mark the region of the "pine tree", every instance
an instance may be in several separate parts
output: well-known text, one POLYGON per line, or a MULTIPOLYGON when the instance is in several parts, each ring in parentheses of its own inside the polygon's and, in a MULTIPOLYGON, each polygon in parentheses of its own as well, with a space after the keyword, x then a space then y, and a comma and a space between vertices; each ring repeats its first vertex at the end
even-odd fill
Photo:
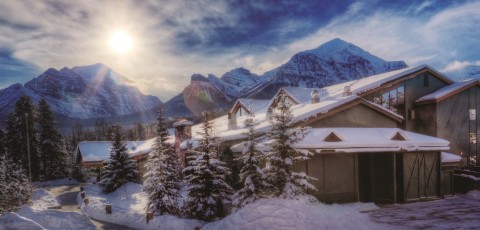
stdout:
POLYGON ((17 101, 14 108, 10 113, 7 120, 7 126, 6 133, 7 131, 6 144, 7 150, 10 154, 10 158, 16 163, 20 164, 24 170, 28 173, 29 171, 28 151, 27 147, 30 147, 30 156, 32 180, 37 181, 41 175, 40 167, 41 169, 41 163, 37 147, 38 147, 37 134, 35 127, 36 119, 36 110, 31 98, 27 96, 22 96, 17 101), (27 140, 29 138, 29 142, 27 145, 27 140), (28 131, 27 128, 27 122, 28 124, 28 131), (29 137, 27 138, 27 132, 29 137))
POLYGON ((123 185, 128 182, 136 182, 138 178, 137 164, 135 160, 129 159, 128 150, 126 146, 126 142, 122 140, 122 130, 120 125, 116 125, 113 129, 114 130, 113 137, 112 145, 110 149, 110 154, 109 158, 105 163, 105 165, 102 170, 102 177, 100 182, 103 186, 103 192, 110 193, 114 191, 123 185))
POLYGON ((60 132, 56 128, 54 124, 54 115, 46 101, 43 99, 39 102, 38 109, 38 116, 37 120, 38 124, 39 142, 39 150, 43 165, 43 174, 47 180, 58 179, 67 176, 67 167, 68 163, 67 152, 63 138, 60 132))
POLYGON ((300 141, 301 141, 308 132, 308 127, 295 128, 293 122, 293 116, 290 110, 290 103, 287 96, 283 93, 278 102, 277 107, 274 111, 272 129, 266 134, 273 141, 270 145, 270 149, 266 154, 266 159, 270 165, 264 169, 265 177, 273 190, 273 195, 282 198, 293 198, 298 195, 304 194, 306 189, 316 190, 316 188, 308 182, 312 178, 303 173, 291 172, 292 167, 295 163, 309 159, 308 153, 304 153, 296 150, 291 146, 300 141))
POLYGON ((250 113, 244 123, 246 128, 248 128, 248 134, 246 132, 247 140, 241 144, 243 147, 242 156, 236 159, 237 160, 242 162, 242 168, 240 172, 240 180, 244 186, 233 195, 233 205, 238 208, 242 207, 262 197, 263 196, 262 192, 265 185, 264 180, 264 176, 261 165, 263 156, 261 152, 257 150, 256 146, 259 141, 260 133, 255 131, 254 114, 250 113))
POLYGON ((203 124, 202 129, 198 134, 202 136, 198 148, 189 151, 188 165, 183 172, 185 176, 184 179, 187 185, 188 195, 185 202, 184 209, 186 215, 193 218, 209 221, 213 220, 221 215, 223 211, 223 200, 229 200, 232 189, 226 182, 226 176, 230 173, 224 162, 220 161, 215 147, 216 142, 216 138, 212 136, 212 124, 208 119, 208 115, 205 111, 202 115, 203 124))
POLYGON ((149 155, 148 160, 146 165, 147 171, 145 175, 145 180, 143 189, 148 195, 148 204, 147 209, 157 215, 167 214, 180 215, 180 210, 178 206, 177 199, 179 197, 180 187, 180 175, 178 158, 172 146, 167 142, 168 138, 167 125, 165 118, 163 116, 163 110, 160 110, 157 119, 157 136, 155 140, 154 149, 149 155))
POLYGON ((29 202, 31 197, 31 187, 24 170, 21 169, 21 166, 16 163, 8 158, 8 154, 6 153, 5 142, 5 136, 3 130, 0 129, 0 214, 7 212, 13 211, 20 206, 29 202))

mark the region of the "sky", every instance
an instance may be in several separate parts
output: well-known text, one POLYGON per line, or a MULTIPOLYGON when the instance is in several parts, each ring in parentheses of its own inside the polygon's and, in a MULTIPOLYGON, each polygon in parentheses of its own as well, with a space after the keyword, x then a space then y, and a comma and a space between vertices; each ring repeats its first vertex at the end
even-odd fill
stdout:
POLYGON ((408 1, 404 0, 386 1, 380 0, 346 1, 228 0, 129 0, 91 0, 73 1, 45 0, 41 1, 1 0, 0 5, 0 89, 15 83, 25 83, 49 68, 60 68, 102 63, 131 80, 143 93, 158 96, 163 102, 180 93, 189 83, 191 75, 195 73, 206 75, 210 73, 220 77, 226 72, 237 67, 244 67, 257 74, 261 74, 286 62, 297 52, 314 48, 334 38, 340 38, 356 45, 388 61, 404 60, 410 66, 427 64, 441 71, 454 70, 470 64, 480 65, 480 1, 448 1, 442 0, 408 1), (120 33, 125 36, 114 37, 120 33))

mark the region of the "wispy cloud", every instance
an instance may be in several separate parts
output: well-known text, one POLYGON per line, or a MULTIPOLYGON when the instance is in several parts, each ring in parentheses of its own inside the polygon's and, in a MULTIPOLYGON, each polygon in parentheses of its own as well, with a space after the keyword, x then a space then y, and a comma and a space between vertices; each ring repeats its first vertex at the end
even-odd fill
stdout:
MULTIPOLYGON (((193 73, 212 73, 218 76, 232 68, 243 66, 259 74, 272 69, 287 61, 293 54, 302 50, 311 49, 335 37, 349 41, 387 60, 406 60, 410 65, 429 64, 441 69, 455 60, 471 61, 480 60, 479 54, 473 47, 478 47, 480 17, 476 10, 480 8, 480 1, 468 1, 446 6, 438 2, 426 1, 403 6, 401 1, 396 5, 388 1, 374 0, 367 2, 361 1, 353 2, 345 1, 326 4, 322 1, 293 2, 289 1, 224 1, 208 0, 190 1, 186 0, 108 1, 85 0, 79 1, 37 1, 13 0, 0 2, 0 50, 8 51, 9 60, 21 61, 32 70, 78 66, 102 62, 133 81, 143 92, 159 96, 165 101, 183 90, 193 73), (117 55, 108 46, 108 38, 113 31, 123 29, 132 35, 134 47, 128 55, 117 55)), ((4 72, 12 66, 0 67, 0 73, 4 72)), ((0 88, 11 82, 1 80, 0 88)))

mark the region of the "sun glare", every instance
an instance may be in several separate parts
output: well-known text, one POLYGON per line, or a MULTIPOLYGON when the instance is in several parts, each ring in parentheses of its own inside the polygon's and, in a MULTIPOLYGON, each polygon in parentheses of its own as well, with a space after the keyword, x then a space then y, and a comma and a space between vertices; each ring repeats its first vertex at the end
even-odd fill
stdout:
POLYGON ((117 31, 110 36, 110 40, 109 40, 111 48, 116 52, 121 53, 125 53, 131 50, 132 46, 132 41, 131 36, 127 33, 123 31, 117 31))

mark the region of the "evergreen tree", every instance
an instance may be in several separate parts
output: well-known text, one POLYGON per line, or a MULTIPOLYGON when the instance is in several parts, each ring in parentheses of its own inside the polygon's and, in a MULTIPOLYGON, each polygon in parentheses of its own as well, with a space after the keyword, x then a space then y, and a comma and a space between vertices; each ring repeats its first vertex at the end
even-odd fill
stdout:
POLYGON ((205 111, 202 115, 203 124, 202 129, 198 134, 202 136, 198 147, 193 150, 189 151, 188 166, 184 170, 185 180, 187 185, 188 195, 183 209, 188 217, 209 221, 213 220, 221 215, 223 211, 223 200, 229 200, 232 189, 225 181, 228 174, 230 173, 224 162, 220 161, 215 146, 216 142, 216 138, 212 136, 212 124, 208 119, 208 115, 205 111))
POLYGON ((261 152, 257 150, 256 146, 259 141, 260 133, 255 131, 254 114, 250 113, 244 123, 246 128, 248 129, 248 134, 246 132, 247 140, 241 144, 243 147, 242 156, 236 159, 242 162, 242 168, 240 172, 240 180, 243 186, 243 187, 234 194, 233 199, 233 205, 238 208, 242 207, 262 197, 263 196, 262 192, 264 187, 264 176, 261 165, 263 156, 261 152))
POLYGON ((39 146, 39 150, 43 165, 43 174, 47 180, 58 179, 67 176, 67 171, 68 160, 66 147, 62 136, 54 124, 54 115, 46 101, 43 99, 39 102, 38 109, 38 115, 37 122, 38 120, 39 146))
POLYGON ((165 213, 170 214, 179 215, 180 213, 177 201, 180 190, 180 175, 178 159, 174 149, 167 141, 169 137, 168 137, 166 120, 163 116, 163 110, 160 110, 157 120, 157 136, 155 140, 154 150, 149 155, 148 160, 146 165, 147 171, 145 175, 145 180, 143 189, 148 195, 148 203, 147 210, 151 211, 157 215, 161 215, 165 213))
POLYGON ((273 120, 272 129, 266 134, 273 141, 270 145, 270 149, 265 156, 270 165, 264 169, 265 177, 273 190, 273 195, 282 198, 293 198, 298 195, 304 194, 306 189, 316 190, 316 188, 308 182, 312 178, 303 173, 291 172, 292 167, 295 163, 309 159, 308 153, 303 153, 294 149, 292 145, 302 140, 308 132, 308 127, 295 128, 293 122, 293 116, 290 110, 290 103, 287 96, 285 94, 281 95, 276 108, 273 114, 273 120))
POLYGON ((100 182, 103 186, 103 191, 106 193, 111 193, 124 184, 128 182, 136 182, 138 178, 137 164, 135 160, 129 159, 128 150, 126 146, 126 142, 122 140, 122 130, 120 125, 115 125, 114 129, 112 145, 110 149, 110 155, 108 160, 106 161, 102 171, 102 177, 100 182))
MULTIPOLYGON (((145 129, 142 124, 138 123, 137 124, 135 127, 136 133, 135 131, 136 135, 136 139, 134 140, 137 140, 142 141, 146 139, 146 133, 145 129)), ((162 119, 164 120, 166 119, 162 119)), ((167 121, 163 121, 165 122, 167 121)))
POLYGON ((27 96, 22 96, 17 101, 14 108, 10 113, 7 120, 7 126, 6 133, 7 131, 6 145, 8 153, 10 153, 10 158, 16 163, 20 164, 23 169, 28 173, 29 168, 28 153, 28 146, 30 149, 31 174, 33 181, 37 181, 40 177, 41 171, 40 172, 41 164, 39 154, 37 149, 38 145, 37 136, 35 127, 36 119, 36 110, 31 98, 27 96), (28 124, 28 131, 27 128, 27 122, 28 124), (27 144, 27 138, 29 141, 27 144), (28 138, 27 137, 28 132, 28 138))
POLYGON ((0 129, 0 214, 7 212, 13 211, 20 206, 29 202, 31 197, 31 187, 26 175, 19 165, 8 158, 8 154, 6 153, 5 142, 5 136, 3 130, 0 129))

